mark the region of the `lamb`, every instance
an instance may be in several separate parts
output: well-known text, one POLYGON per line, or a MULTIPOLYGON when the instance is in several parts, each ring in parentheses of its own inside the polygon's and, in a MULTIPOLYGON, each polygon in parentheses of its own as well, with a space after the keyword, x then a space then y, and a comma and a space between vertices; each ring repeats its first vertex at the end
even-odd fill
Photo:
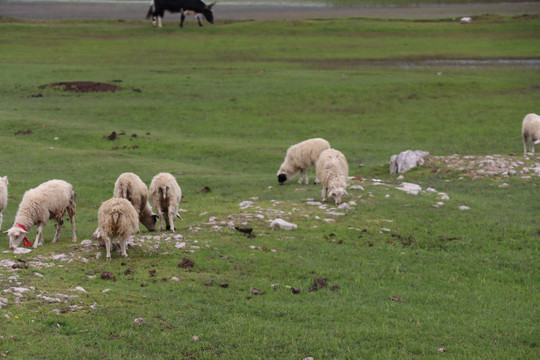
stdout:
POLYGON ((322 201, 326 201, 327 195, 334 198, 336 206, 340 204, 343 195, 348 195, 346 190, 348 175, 348 164, 346 158, 340 151, 333 149, 322 151, 316 164, 316 173, 322 184, 322 201))
POLYGON ((529 143, 532 156, 535 152, 535 144, 540 144, 540 116, 534 113, 530 113, 525 116, 522 123, 522 134, 524 149, 524 156, 527 157, 527 146, 529 143))
POLYGON ((98 211, 98 230, 97 228, 92 237, 101 243, 105 243, 107 260, 111 260, 111 253, 112 239, 118 238, 123 257, 128 257, 126 250, 126 242, 127 238, 139 230, 138 219, 139 217, 131 202, 123 198, 112 198, 103 202, 98 211))
POLYGON ((180 202, 182 198, 182 194, 181 189, 176 180, 170 173, 160 173, 152 179, 149 190, 151 201, 160 219, 159 231, 163 231, 163 218, 165 218, 166 225, 166 229, 175 232, 174 221, 176 217, 182 219, 178 212, 180 202))
MULTIPOLYGON (((297 172, 300 172, 300 176, 298 184, 302 184, 302 178, 305 177, 305 184, 309 183, 308 175, 306 171, 309 167, 314 166, 321 152, 330 148, 329 142, 321 138, 312 138, 289 147, 284 160, 277 173, 279 185, 283 185, 286 180, 296 175, 297 172)), ((315 185, 319 182, 318 178, 315 179, 315 185)))
POLYGON ((153 213, 149 203, 148 202, 148 190, 146 186, 139 176, 131 172, 127 172, 120 175, 116 181, 113 195, 116 198, 124 198, 131 202, 131 203, 137 212, 140 222, 150 231, 155 231, 155 227, 157 216, 153 213))
POLYGON ((72 185, 65 181, 56 179, 45 182, 33 189, 26 191, 20 203, 13 227, 6 232, 10 239, 10 249, 15 250, 24 239, 23 245, 26 247, 32 246, 26 237, 31 227, 37 224, 36 239, 33 247, 37 248, 39 244, 43 245, 44 241, 42 230, 48 220, 54 218, 57 222, 57 229, 52 243, 57 243, 63 223, 63 217, 67 209, 72 228, 72 241, 77 242, 75 225, 76 203, 76 196, 74 191, 72 185))
POLYGON ((0 230, 2 225, 3 217, 3 210, 6 208, 8 199, 8 180, 7 176, 3 176, 5 177, 0 178, 0 230))

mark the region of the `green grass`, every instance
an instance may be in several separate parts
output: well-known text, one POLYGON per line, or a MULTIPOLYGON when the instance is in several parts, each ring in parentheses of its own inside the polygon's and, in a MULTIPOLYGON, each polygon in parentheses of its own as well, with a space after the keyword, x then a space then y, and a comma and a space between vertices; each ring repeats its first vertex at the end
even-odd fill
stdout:
MULTIPOLYGON (((387 172, 389 157, 407 149, 423 149, 434 155, 500 155, 522 161, 520 123, 526 113, 538 112, 539 68, 523 66, 455 66, 426 60, 495 59, 540 59, 539 17, 482 16, 466 27, 448 19, 418 21, 358 19, 263 22, 218 22, 215 26, 177 28, 171 20, 158 30, 141 21, 32 21, 2 18, 0 22, 0 176, 9 176, 9 201, 1 230, 10 228, 25 190, 57 177, 72 182, 77 193, 77 231, 79 240, 89 239, 97 224, 97 207, 111 196, 115 180, 122 171, 135 171, 147 183, 162 170, 176 175, 185 196, 183 220, 175 223, 192 253, 174 247, 176 240, 149 238, 128 250, 128 260, 115 253, 111 262, 96 258, 104 249, 86 250, 71 243, 68 221, 57 244, 50 244, 54 228, 51 222, 45 228, 45 245, 29 254, 15 256, 28 262, 30 269, 0 268, 0 288, 27 287, 18 304, 13 293, 0 292, 10 302, 0 309, 0 354, 8 358, 63 359, 133 358, 182 359, 398 359, 420 358, 485 359, 529 359, 538 357, 539 315, 538 177, 459 178, 463 174, 423 167, 405 174, 405 180, 450 195, 443 207, 435 208, 437 193, 406 194, 394 188, 399 181, 387 172), (362 176, 365 190, 350 190, 346 201, 355 200, 354 209, 328 223, 325 211, 307 203, 306 198, 320 200, 320 186, 277 185, 276 172, 289 145, 319 135, 347 156, 351 176, 362 176), (60 81, 98 81, 119 85, 121 92, 77 94, 41 86, 60 81), (278 217, 297 224, 297 231, 272 231, 267 221, 278 217), (315 278, 323 278, 340 289, 309 291, 315 278), (225 224, 253 226, 256 237, 251 240, 225 224), (78 295, 59 303, 49 303, 39 296, 78 295), (178 268, 183 256, 195 260, 194 269, 178 268), (103 137, 124 130, 127 134, 112 142, 103 137), (72 261, 51 260, 53 254, 67 253, 72 261), (101 280, 103 271, 112 271, 118 281, 101 280), (254 206, 240 210, 239 202, 252 199, 254 206), (36 268, 36 259, 57 266, 36 268), (219 229, 206 222, 216 216, 219 229), (144 318, 144 325, 133 325, 134 318, 144 318), (372 177, 386 181, 380 186, 371 181, 372 177), (267 292, 263 295, 252 294, 252 288, 267 292), (199 192, 205 185, 212 189, 210 193, 199 192), (81 285, 87 293, 72 291, 81 285), (291 286, 302 291, 293 295, 291 286), (15 134, 30 129, 32 134, 15 134)), ((0 260, 15 259, 3 232, 0 260)), ((141 228, 141 237, 158 236, 141 228)))

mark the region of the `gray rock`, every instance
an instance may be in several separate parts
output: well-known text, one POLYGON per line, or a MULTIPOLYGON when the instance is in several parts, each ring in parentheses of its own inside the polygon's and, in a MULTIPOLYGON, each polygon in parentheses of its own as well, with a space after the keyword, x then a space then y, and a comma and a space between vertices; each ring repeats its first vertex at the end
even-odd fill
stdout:
POLYGON ((428 156, 429 152, 418 150, 414 151, 410 150, 407 150, 397 155, 392 155, 390 159, 390 173, 393 174, 403 173, 415 167, 420 166, 424 164, 424 157, 428 156))

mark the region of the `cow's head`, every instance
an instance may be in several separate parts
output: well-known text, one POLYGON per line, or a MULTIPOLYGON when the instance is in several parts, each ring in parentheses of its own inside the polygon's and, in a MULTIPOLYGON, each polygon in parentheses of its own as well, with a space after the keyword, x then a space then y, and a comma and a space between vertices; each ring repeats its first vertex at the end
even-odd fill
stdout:
POLYGON ((205 6, 204 10, 202 12, 203 15, 208 22, 212 24, 214 23, 214 18, 213 9, 212 9, 216 2, 210 4, 205 6))

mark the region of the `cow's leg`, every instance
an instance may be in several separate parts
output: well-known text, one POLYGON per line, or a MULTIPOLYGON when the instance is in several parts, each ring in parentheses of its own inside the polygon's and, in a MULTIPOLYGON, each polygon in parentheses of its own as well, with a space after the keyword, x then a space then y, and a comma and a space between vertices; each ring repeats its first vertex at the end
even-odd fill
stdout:
POLYGON ((156 22, 156 17, 154 16, 152 16, 152 26, 155 27, 157 23, 156 22))
POLYGON ((181 10, 180 23, 180 25, 178 26, 183 27, 183 23, 185 19, 185 15, 183 10, 181 10))
POLYGON ((162 20, 161 16, 158 15, 158 27, 161 28, 162 26, 162 20))
POLYGON ((198 22, 198 24, 201 28, 203 25, 201 21, 199 13, 198 15, 197 13, 196 18, 198 22))

